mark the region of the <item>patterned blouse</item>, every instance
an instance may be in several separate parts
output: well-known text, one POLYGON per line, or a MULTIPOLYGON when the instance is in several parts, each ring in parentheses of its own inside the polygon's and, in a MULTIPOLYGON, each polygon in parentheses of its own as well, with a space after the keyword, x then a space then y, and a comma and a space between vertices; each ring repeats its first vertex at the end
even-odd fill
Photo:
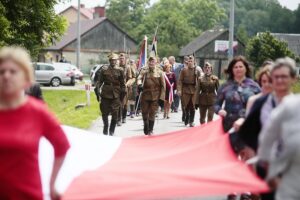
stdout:
POLYGON ((245 117, 246 107, 247 102, 249 98, 250 97, 261 92, 261 90, 259 86, 256 82, 249 78, 247 78, 243 80, 241 84, 233 80, 229 80, 220 87, 217 93, 217 100, 215 106, 215 112, 218 113, 222 108, 223 103, 225 103, 225 105, 224 109, 227 113, 227 114, 223 121, 223 126, 225 131, 228 131, 236 120, 241 117, 245 117))

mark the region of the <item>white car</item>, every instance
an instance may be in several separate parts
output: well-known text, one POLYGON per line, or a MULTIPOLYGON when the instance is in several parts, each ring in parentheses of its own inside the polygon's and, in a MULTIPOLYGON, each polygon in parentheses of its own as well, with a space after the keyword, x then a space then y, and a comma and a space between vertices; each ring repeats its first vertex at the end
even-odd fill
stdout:
POLYGON ((59 66, 48 63, 43 63, 39 62, 37 63, 33 63, 34 68, 35 72, 35 76, 36 82, 40 83, 41 84, 52 85, 50 86, 57 87, 61 85, 61 84, 66 85, 75 85, 75 75, 70 66, 59 66))
POLYGON ((75 75, 75 79, 83 80, 83 75, 84 75, 76 66, 69 63, 65 63, 57 62, 58 63, 53 63, 53 65, 60 67, 68 66, 71 67, 71 68, 75 75))

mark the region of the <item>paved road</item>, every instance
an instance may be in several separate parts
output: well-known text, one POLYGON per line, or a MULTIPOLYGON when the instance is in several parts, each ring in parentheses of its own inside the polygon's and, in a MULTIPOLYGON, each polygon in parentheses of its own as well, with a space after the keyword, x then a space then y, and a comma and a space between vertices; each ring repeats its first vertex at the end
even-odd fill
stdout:
MULTIPOLYGON (((155 123, 154 132, 154 134, 163 134, 172 131, 184 129, 188 128, 181 121, 181 112, 177 113, 171 113, 170 115, 170 119, 163 119, 163 114, 159 114, 159 115, 155 123)), ((131 118, 127 118, 127 123, 123 124, 122 125, 121 127, 117 127, 115 132, 116 132, 115 136, 122 137, 130 137, 134 136, 143 135, 143 124, 142 117, 140 116, 132 119, 131 118)), ((99 117, 92 125, 89 130, 94 132, 101 133, 102 133, 103 125, 101 118, 99 117)), ((193 198, 190 200, 224 200, 227 198, 223 197, 215 198, 217 197, 212 197, 210 198, 193 198)), ((199 111, 197 111, 195 121, 197 126, 198 124, 199 126, 199 111)), ((187 200, 185 199, 175 199, 178 200, 187 200)), ((217 116, 214 117, 217 118, 217 116)))

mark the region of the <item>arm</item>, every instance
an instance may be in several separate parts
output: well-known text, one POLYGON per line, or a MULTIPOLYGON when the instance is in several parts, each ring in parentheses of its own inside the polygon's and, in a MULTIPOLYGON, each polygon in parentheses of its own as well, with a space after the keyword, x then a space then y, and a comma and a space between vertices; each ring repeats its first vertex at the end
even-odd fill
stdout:
POLYGON ((219 84, 219 79, 217 77, 215 85, 216 91, 218 91, 220 85, 219 84))
POLYGON ((176 90, 177 88, 177 82, 175 73, 173 73, 173 77, 174 81, 173 90, 176 90))
POLYGON ((43 135, 52 145, 54 149, 55 158, 54 159, 54 163, 51 175, 50 184, 50 194, 52 199, 57 199, 58 195, 55 190, 55 182, 60 169, 63 163, 65 157, 70 146, 69 142, 66 136, 59 123, 54 116, 45 109, 42 114, 41 118, 43 126, 43 135))
POLYGON ((182 86, 183 74, 183 70, 181 70, 179 76, 178 84, 177 85, 177 92, 178 96, 181 96, 182 94, 182 86))
POLYGON ((164 101, 165 100, 165 96, 166 86, 165 79, 162 71, 160 77, 161 82, 160 80, 161 84, 161 89, 160 96, 160 100, 164 101))
POLYGON ((125 81, 124 77, 125 75, 123 70, 120 70, 120 74, 119 79, 121 91, 122 93, 126 93, 126 88, 125 81))
POLYGON ((218 112, 222 110, 222 106, 225 99, 225 96, 223 91, 224 85, 223 85, 218 89, 217 94, 216 102, 214 108, 215 106, 215 113, 218 114, 220 113, 218 112))
POLYGON ((200 106, 199 105, 199 96, 201 88, 201 84, 200 77, 197 82, 196 92, 196 96, 195 105, 198 105, 196 107, 200 106))
POLYGON ((294 157, 297 157, 297 152, 299 145, 299 136, 298 136, 294 134, 288 138, 285 138, 284 145, 284 146, 280 152, 275 152, 278 154, 273 158, 271 159, 269 167, 268 172, 267 180, 272 181, 277 178, 284 174, 291 164, 292 161, 294 157))
POLYGON ((59 199, 59 194, 57 194, 57 193, 54 186, 55 186, 55 182, 57 178, 57 176, 60 170, 65 158, 65 156, 61 156, 56 158, 55 158, 53 166, 53 168, 50 180, 50 196, 52 200, 59 199))
POLYGON ((126 82, 126 86, 129 87, 133 85, 136 79, 135 74, 135 73, 132 68, 130 65, 129 70, 129 75, 130 73, 128 81, 126 82))
POLYGON ((279 107, 272 112, 271 117, 269 121, 262 130, 259 136, 259 140, 258 157, 263 161, 269 161, 271 156, 271 151, 275 141, 276 141, 280 138, 281 132, 281 128, 282 122, 286 120, 285 117, 284 107, 281 104, 279 107))

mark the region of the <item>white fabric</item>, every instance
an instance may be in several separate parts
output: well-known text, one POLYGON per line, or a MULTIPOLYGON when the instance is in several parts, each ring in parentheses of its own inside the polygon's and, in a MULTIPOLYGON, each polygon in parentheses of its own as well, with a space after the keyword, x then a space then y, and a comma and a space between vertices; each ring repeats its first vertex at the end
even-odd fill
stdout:
MULTIPOLYGON (((121 145, 122 139, 117 137, 111 137, 89 132, 82 130, 66 126, 62 126, 70 143, 71 147, 68 152, 66 158, 62 167, 59 173, 55 186, 59 194, 63 194, 73 179, 78 176, 83 172, 88 170, 92 170, 98 168, 103 165, 112 158, 112 157, 121 145)), ((51 173, 53 165, 54 157, 54 152, 52 147, 50 143, 44 138, 40 140, 39 155, 39 163, 43 189, 44 199, 49 199, 49 185, 51 173)))

